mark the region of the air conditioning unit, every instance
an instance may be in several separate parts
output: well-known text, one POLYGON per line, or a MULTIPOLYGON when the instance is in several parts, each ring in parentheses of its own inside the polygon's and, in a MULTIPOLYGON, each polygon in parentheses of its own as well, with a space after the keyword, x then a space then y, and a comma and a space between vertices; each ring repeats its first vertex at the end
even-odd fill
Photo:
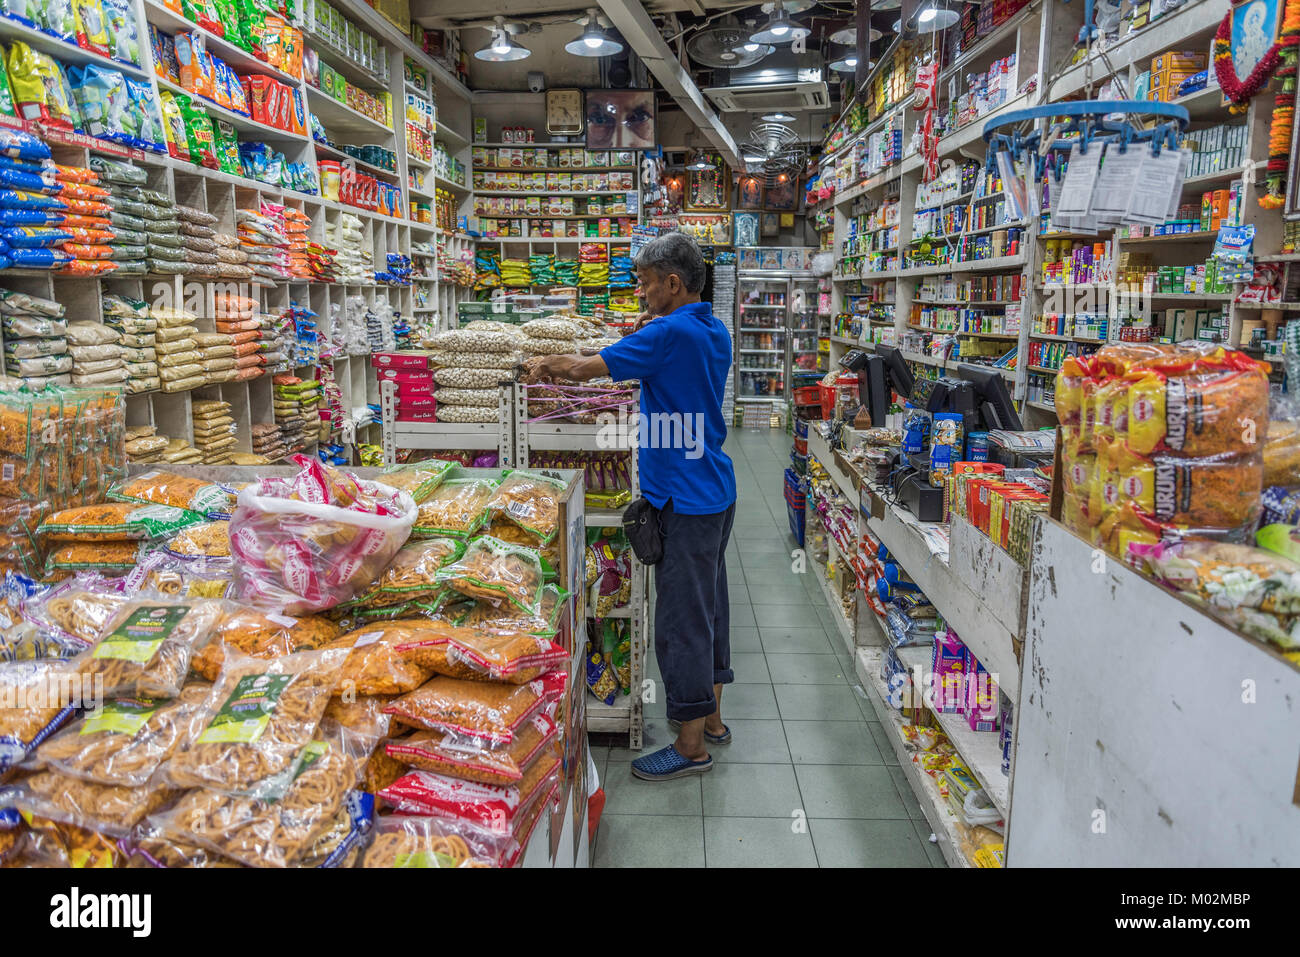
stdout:
POLYGON ((780 49, 752 66, 739 69, 718 69, 713 72, 713 85, 703 90, 721 111, 727 112, 748 111, 773 111, 824 110, 830 106, 829 90, 825 80, 825 61, 821 53, 813 51, 796 54, 787 49, 780 49))
POLYGON ((824 82, 802 82, 804 83, 778 84, 768 83, 756 85, 707 88, 703 91, 722 112, 750 111, 754 112, 777 111, 823 110, 829 108, 830 103, 828 89, 824 82))

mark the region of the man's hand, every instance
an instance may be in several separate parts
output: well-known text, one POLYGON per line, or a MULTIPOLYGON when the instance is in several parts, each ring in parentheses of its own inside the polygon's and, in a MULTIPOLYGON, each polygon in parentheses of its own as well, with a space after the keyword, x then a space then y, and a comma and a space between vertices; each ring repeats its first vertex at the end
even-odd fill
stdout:
POLYGON ((655 318, 656 317, 648 310, 641 313, 635 322, 634 331, 638 331, 655 318))
POLYGON ((523 363, 522 378, 525 383, 553 382, 557 378, 580 382, 609 374, 604 360, 598 354, 588 357, 573 355, 549 355, 532 357, 523 363))
POLYGON ((535 356, 523 362, 523 382, 531 383, 551 382, 559 373, 558 365, 566 357, 557 355, 535 356))

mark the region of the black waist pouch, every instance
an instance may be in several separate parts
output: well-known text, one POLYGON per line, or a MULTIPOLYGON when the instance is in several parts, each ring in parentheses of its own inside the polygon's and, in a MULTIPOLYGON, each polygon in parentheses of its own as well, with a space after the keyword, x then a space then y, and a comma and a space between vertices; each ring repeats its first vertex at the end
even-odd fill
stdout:
POLYGON ((660 516, 660 510, 643 497, 630 504, 624 512, 623 525, 630 544, 636 556, 641 563, 648 566, 655 565, 662 559, 664 550, 664 536, 660 516))

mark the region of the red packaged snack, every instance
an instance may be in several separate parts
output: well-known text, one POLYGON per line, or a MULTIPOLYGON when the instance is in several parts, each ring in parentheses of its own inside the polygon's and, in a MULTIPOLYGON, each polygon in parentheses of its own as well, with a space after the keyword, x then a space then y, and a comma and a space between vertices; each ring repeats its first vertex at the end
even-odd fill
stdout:
POLYGON ((381 798, 400 813, 426 815, 438 818, 468 821, 492 831, 503 833, 510 831, 517 815, 524 815, 553 785, 561 763, 558 756, 552 754, 536 760, 515 786, 505 787, 463 780, 420 770, 412 771, 379 792, 381 798))

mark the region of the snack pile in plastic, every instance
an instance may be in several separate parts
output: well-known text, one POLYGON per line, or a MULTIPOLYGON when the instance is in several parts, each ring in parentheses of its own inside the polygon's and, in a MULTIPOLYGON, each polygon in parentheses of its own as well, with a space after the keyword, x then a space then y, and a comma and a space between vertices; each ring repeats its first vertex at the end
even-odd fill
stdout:
MULTIPOLYGON (((0 631, 0 700, 22 702, 0 711, 0 866, 263 867, 501 867, 516 864, 559 789, 572 640, 568 596, 554 584, 560 489, 552 480, 525 472, 459 478, 456 464, 432 459, 391 467, 372 482, 300 457, 298 474, 236 483, 182 476, 165 465, 122 478, 107 489, 82 481, 83 498, 60 497, 58 509, 36 509, 32 536, 42 550, 4 580, 0 609, 15 624, 0 631), (462 534, 407 538, 420 503, 432 502, 452 482, 444 521, 455 517, 462 534)), ((216 399, 194 409, 218 423, 225 410, 216 399)), ((59 417, 65 406, 48 398, 36 414, 59 417)), ((0 438, 26 435, 0 415, 0 438)), ((5 449, 16 463, 17 441, 5 449)))

